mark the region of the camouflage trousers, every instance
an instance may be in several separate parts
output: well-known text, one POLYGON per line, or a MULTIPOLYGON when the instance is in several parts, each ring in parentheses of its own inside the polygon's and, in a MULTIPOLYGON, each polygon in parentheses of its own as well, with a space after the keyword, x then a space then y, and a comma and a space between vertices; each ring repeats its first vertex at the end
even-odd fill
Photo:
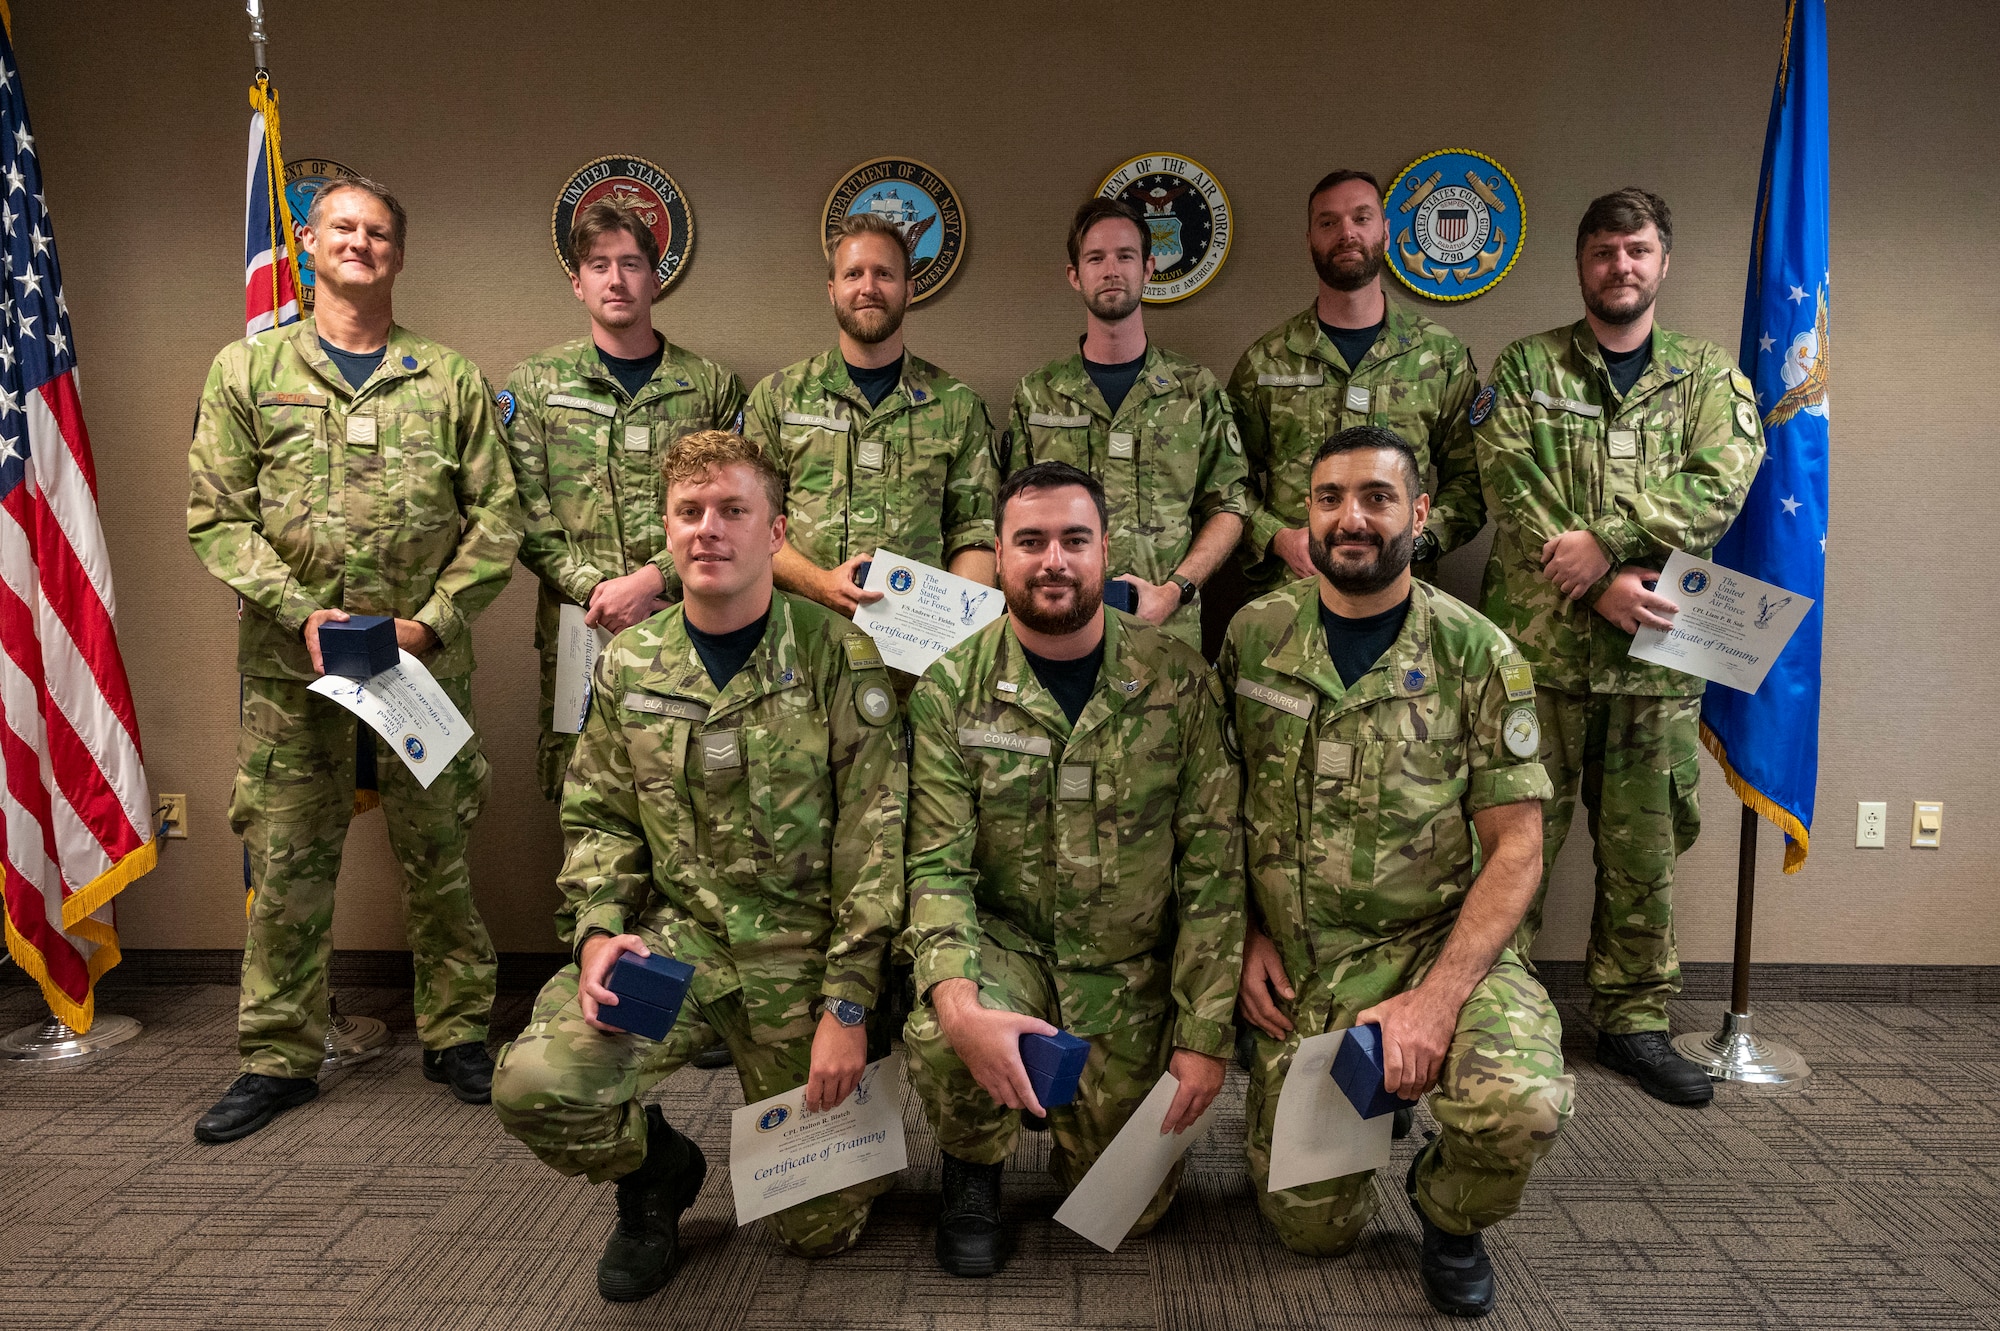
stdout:
POLYGON ((1682 988, 1671 915, 1675 859, 1693 844, 1699 832, 1699 697, 1656 697, 1610 694, 1577 694, 1537 688, 1537 708, 1542 735, 1540 759, 1551 779, 1555 797, 1544 804, 1544 873, 1541 886, 1515 940, 1515 951, 1527 957, 1541 925, 1553 866, 1572 825, 1579 789, 1595 846, 1595 899, 1587 958, 1591 1018, 1598 1031, 1617 1034, 1668 1029, 1667 1000, 1682 988))
MULTIPOLYGON (((1429 1106, 1439 1125, 1438 1143, 1417 1173, 1419 1203, 1435 1225, 1454 1234, 1471 1234, 1505 1219, 1516 1210, 1533 1166, 1551 1149, 1573 1109, 1573 1078, 1564 1072, 1559 1019, 1545 991, 1510 952, 1506 951, 1465 1003, 1429 1106)), ((1358 1173, 1275 1192, 1267 1191, 1271 1145, 1279 1094, 1301 1037, 1351 1025, 1356 1014, 1413 985, 1419 969, 1391 962, 1318 974, 1301 986, 1292 1013, 1297 1029, 1282 1042, 1255 1031, 1255 1051, 1246 1102, 1248 1165, 1260 1209, 1288 1248, 1311 1256, 1336 1256, 1352 1247, 1379 1204, 1371 1173, 1358 1173)))
MULTIPOLYGON (((231 826, 248 848, 252 895, 239 1002, 239 1047, 242 1071, 291 1078, 315 1077, 323 1060, 335 891, 347 829, 353 815, 359 721, 350 713, 292 680, 246 678, 231 826)), ((473 898, 467 854, 468 836, 490 788, 490 769, 481 751, 475 722, 473 737, 426 791, 387 744, 368 730, 389 838, 403 872, 409 941, 414 963, 416 1024, 425 1049, 485 1040, 496 981, 496 955, 473 898)), ((438 681, 469 722, 473 722, 469 677, 438 681)))
MULTIPOLYGON (((1092 1047, 1072 1104, 1049 1110, 1050 1172, 1066 1190, 1074 1189, 1150 1092, 1172 1057, 1172 1010, 1089 1038, 1092 1047)), ((978 1083, 951 1046, 928 1002, 919 1004, 904 1029, 911 1078, 934 1134, 943 1151, 973 1164, 1001 1164, 1012 1154, 1020 1126, 1020 1113, 1000 1105, 978 1083)), ((1031 1015, 1061 1026, 1062 1020, 1047 964, 1033 956, 1003 949, 987 936, 980 946, 980 1000, 985 1007, 1031 1015)), ((1149 1232, 1172 1204, 1183 1168, 1178 1162, 1131 1231, 1133 1237, 1149 1232)))
POLYGON ((539 786, 546 799, 559 804, 569 763, 577 746, 580 735, 556 732, 543 719, 545 723, 538 739, 536 763, 539 786))
MULTIPOLYGON (((737 993, 700 1005, 690 996, 665 1041, 597 1030, 586 1023, 578 1000, 579 968, 573 963, 551 978, 539 993, 530 1021, 519 1037, 501 1051, 493 1084, 493 1104, 503 1127, 557 1172, 602 1184, 638 1168, 647 1153, 643 1094, 719 1041, 729 1047, 747 1104, 805 1084, 810 1070, 811 1035, 766 1045, 756 1042, 737 993)), ((800 1203, 767 1218, 772 1233, 790 1250, 804 1256, 829 1256, 849 1248, 861 1237, 875 1198, 892 1188, 896 1175, 888 1175, 800 1203)))

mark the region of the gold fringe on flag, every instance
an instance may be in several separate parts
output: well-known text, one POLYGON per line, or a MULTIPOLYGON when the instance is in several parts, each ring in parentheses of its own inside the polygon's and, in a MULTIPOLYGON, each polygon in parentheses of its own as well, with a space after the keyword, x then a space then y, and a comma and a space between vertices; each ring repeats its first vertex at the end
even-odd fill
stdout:
POLYGON ((1783 871, 1788 874, 1799 872, 1806 862, 1809 848, 1809 832, 1799 820, 1753 786, 1734 769, 1729 760, 1722 740, 1703 722, 1700 732, 1702 742, 1721 767, 1730 786, 1744 805, 1781 830, 1788 838, 1785 848, 1783 871))

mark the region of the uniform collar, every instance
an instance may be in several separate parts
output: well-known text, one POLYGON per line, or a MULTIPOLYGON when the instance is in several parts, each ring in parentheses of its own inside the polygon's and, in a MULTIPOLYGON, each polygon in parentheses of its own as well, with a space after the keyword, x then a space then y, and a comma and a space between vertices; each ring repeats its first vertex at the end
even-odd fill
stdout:
POLYGON ((1582 319, 1572 326, 1571 348, 1582 375, 1587 379, 1594 377, 1606 403, 1616 401, 1620 411, 1649 396, 1659 389, 1684 378, 1688 372, 1687 349, 1681 337, 1655 323, 1651 337, 1651 356, 1645 368, 1630 390, 1621 397, 1614 393, 1599 343, 1587 319, 1582 319))
POLYGON ((381 363, 360 389, 353 389, 322 347, 315 320, 309 316, 290 326, 285 333, 294 349, 311 369, 341 396, 355 400, 397 379, 415 377, 427 371, 437 360, 437 347, 399 325, 392 323, 381 363))
POLYGON ((710 722, 744 708, 763 697, 799 686, 805 679, 794 616, 787 595, 774 589, 770 614, 763 637, 742 668, 720 691, 716 689, 687 632, 684 604, 676 604, 661 614, 660 646, 651 664, 635 678, 635 684, 649 692, 692 699, 708 706, 710 722))
POLYGON ((1177 382, 1166 364, 1164 352, 1149 338, 1147 350, 1139 375, 1117 413, 1113 413, 1085 368, 1081 350, 1050 368, 1048 379, 1050 388, 1105 422, 1111 422, 1135 401, 1172 392, 1177 382))
POLYGON ((1120 612, 1105 608, 1104 658, 1092 693, 1073 727, 1053 696, 1040 683, 1013 628, 1011 617, 1006 619, 985 693, 995 700, 1012 705, 1030 716, 1041 728, 1071 744, 1109 722, 1131 700, 1145 693, 1155 676, 1149 664, 1126 648, 1130 629, 1120 612))
POLYGON ((901 409, 903 405, 922 407, 936 401, 937 392, 935 368, 915 355, 905 343, 901 373, 897 387, 873 408, 853 382, 838 344, 816 359, 813 371, 822 392, 847 402, 865 419, 880 411, 901 409))
MULTIPOLYGON (((1419 317, 1401 306, 1384 292, 1385 310, 1383 326, 1360 364, 1352 368, 1355 373, 1369 364, 1389 360, 1401 355, 1419 342, 1422 334, 1419 317)), ((1287 324, 1285 342, 1287 349, 1300 357, 1318 359, 1337 371, 1342 369, 1344 362, 1320 325, 1316 302, 1287 324)))
MULTIPOLYGON (((661 341, 662 359, 649 379, 630 400, 630 405, 637 406, 655 398, 689 390, 693 383, 684 365, 681 350, 655 330, 661 341)), ((575 350, 568 367, 570 377, 597 385, 610 392, 614 403, 624 399, 624 390, 603 362, 593 336, 586 336, 574 345, 575 350)))
POLYGON ((1430 646, 1432 613, 1428 588, 1413 580, 1410 607, 1398 636, 1373 667, 1349 688, 1344 687, 1328 651, 1319 617, 1320 602, 1316 580, 1308 585, 1289 632, 1265 659, 1263 668, 1310 684, 1327 700, 1321 714, 1332 717, 1384 700, 1413 698, 1437 691, 1436 671, 1430 646))

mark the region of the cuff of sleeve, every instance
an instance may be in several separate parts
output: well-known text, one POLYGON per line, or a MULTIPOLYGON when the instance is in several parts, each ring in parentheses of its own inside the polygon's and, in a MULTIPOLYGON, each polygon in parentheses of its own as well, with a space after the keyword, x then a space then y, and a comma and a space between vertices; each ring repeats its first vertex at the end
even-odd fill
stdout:
POLYGON ((1227 1058, 1232 1054, 1234 1046, 1234 1024, 1209 1021, 1184 1010, 1178 1014, 1174 1035, 1174 1046, 1218 1058, 1227 1058))
POLYGON ((997 545, 995 526, 990 520, 978 520, 966 524, 946 534, 944 542, 946 565, 965 549, 978 548, 995 549, 997 545))
POLYGON ((295 578, 289 576, 281 594, 280 605, 276 616, 278 623, 292 634, 302 634, 307 621, 313 613, 323 608, 315 603, 301 591, 295 578))
POLYGON ((977 948, 959 943, 935 944, 919 953, 915 960, 914 971, 915 988, 920 998, 926 1001, 931 990, 938 984, 950 979, 967 979, 977 984, 980 972, 977 948))
POLYGON ((1613 515, 1601 519, 1587 528, 1605 549, 1613 566, 1630 562, 1637 556, 1650 550, 1652 544, 1643 531, 1628 519, 1613 515))
POLYGON ((1467 799, 1468 810, 1473 813, 1508 804, 1529 801, 1547 801, 1553 798, 1552 784, 1541 763, 1533 762, 1501 768, 1490 768, 1474 774, 1470 783, 1467 799))
POLYGON ((1278 532, 1285 529, 1286 525, 1267 509, 1259 508, 1248 516, 1247 523, 1250 548, 1255 557, 1260 560, 1271 557, 1271 544, 1278 532))
POLYGON ((564 595, 579 606, 588 606, 591 594, 599 583, 605 580, 605 575, 594 566, 583 565, 575 567, 561 579, 561 589, 564 595))
POLYGON ((467 627, 448 594, 440 590, 434 592, 431 598, 414 616, 415 621, 431 629, 443 647, 451 647, 465 632, 467 627))
POLYGON ((837 982, 829 980, 822 985, 821 996, 824 1001, 844 1000, 872 1010, 876 1007, 880 999, 880 985, 857 981, 837 982))
POLYGON ((572 950, 572 960, 580 960, 582 946, 595 935, 616 936, 625 932, 625 922, 623 909, 616 905, 602 905, 590 908, 577 916, 574 925, 574 942, 572 950))

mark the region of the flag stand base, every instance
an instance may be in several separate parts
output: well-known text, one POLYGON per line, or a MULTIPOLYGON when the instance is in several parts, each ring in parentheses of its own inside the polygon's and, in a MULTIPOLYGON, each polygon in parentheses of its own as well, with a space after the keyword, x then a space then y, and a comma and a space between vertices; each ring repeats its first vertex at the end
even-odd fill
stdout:
POLYGON ((386 1051, 390 1042, 386 1023, 370 1017, 352 1017, 339 1013, 336 997, 329 992, 329 1023, 325 1039, 322 1072, 328 1072, 374 1058, 386 1051))
POLYGON ((1721 1028, 1712 1034, 1686 1033, 1671 1040, 1677 1052, 1716 1080, 1786 1088, 1802 1084, 1810 1075, 1810 1068, 1798 1052, 1778 1042, 1760 1038, 1754 1033, 1751 1014, 1726 1012, 1721 1028))
POLYGON ((79 1059, 130 1040, 142 1030, 141 1022, 121 1015, 99 1015, 88 1033, 78 1033, 53 1015, 43 1022, 22 1027, 0 1038, 0 1060, 47 1062, 79 1059))

